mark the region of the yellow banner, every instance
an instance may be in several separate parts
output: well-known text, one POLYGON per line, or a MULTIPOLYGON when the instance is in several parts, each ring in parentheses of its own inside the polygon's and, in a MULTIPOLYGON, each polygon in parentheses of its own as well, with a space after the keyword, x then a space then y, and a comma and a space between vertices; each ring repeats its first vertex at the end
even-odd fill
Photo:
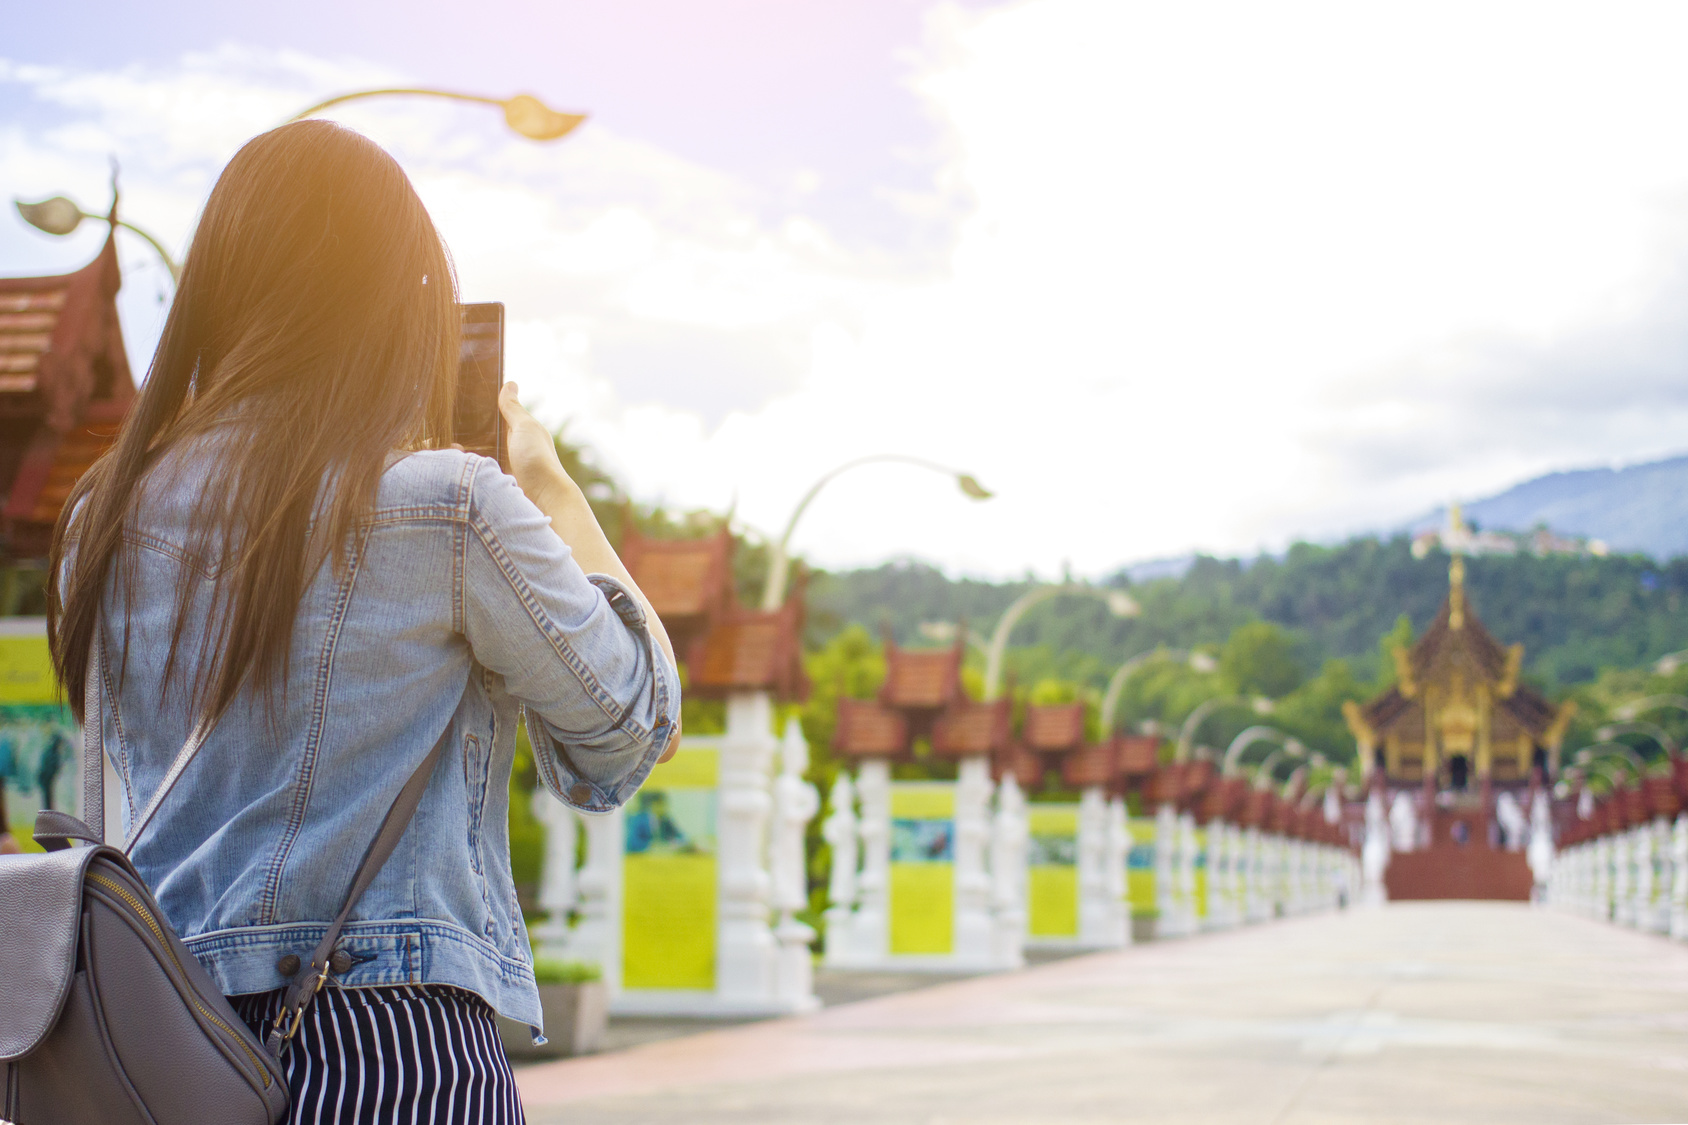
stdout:
POLYGON ((1134 917, 1153 917, 1158 916, 1155 869, 1156 825, 1154 819, 1130 819, 1128 824, 1131 842, 1127 865, 1128 899, 1134 917))
POLYGON ((899 782, 892 785, 890 802, 892 821, 890 880, 890 951, 895 954, 946 954, 953 951, 954 889, 954 828, 955 784, 951 782, 899 782))
POLYGON ((45 619, 35 618, 0 619, 0 705, 52 704, 58 701, 58 689, 53 675, 46 634, 45 619))
POLYGON ((1078 932, 1078 886, 1076 862, 1079 809, 1075 804, 1034 804, 1028 805, 1028 931, 1034 937, 1076 937, 1078 932))
POLYGON ((686 739, 672 760, 658 765, 624 812, 622 975, 624 988, 713 990, 715 984, 717 877, 716 828, 719 751, 714 742, 688 746, 686 739))

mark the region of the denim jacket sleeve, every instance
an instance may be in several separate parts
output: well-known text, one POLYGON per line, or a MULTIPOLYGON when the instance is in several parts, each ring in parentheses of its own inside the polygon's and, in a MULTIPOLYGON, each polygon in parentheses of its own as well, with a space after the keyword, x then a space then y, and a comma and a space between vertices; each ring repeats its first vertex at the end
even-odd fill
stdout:
POLYGON ((524 705, 540 778, 560 800, 585 811, 607 811, 624 803, 643 782, 675 732, 681 695, 677 672, 651 638, 641 606, 613 577, 585 574, 544 515, 491 460, 478 459, 470 484, 458 599, 459 626, 479 664, 503 676, 507 691, 524 705))

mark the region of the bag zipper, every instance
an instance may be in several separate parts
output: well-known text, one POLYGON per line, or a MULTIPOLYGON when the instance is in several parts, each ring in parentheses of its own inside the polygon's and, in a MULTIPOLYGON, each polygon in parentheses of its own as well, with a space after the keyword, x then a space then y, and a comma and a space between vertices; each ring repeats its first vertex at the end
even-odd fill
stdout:
MULTIPOLYGON (((184 978, 187 974, 165 932, 140 900, 118 882, 98 872, 89 871, 86 878, 119 897, 130 906, 152 931, 184 978)), ((222 1019, 204 1006, 197 995, 190 988, 187 996, 199 1013, 237 1042, 251 1061, 262 1081, 264 1088, 268 1089, 272 1083, 271 1075, 244 1039, 222 1019)))

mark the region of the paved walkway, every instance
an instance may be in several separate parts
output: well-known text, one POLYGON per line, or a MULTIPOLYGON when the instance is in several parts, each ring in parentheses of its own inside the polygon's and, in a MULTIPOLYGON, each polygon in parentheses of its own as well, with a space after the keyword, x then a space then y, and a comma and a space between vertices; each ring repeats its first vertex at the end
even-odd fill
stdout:
POLYGON ((967 980, 831 1008, 813 1016, 743 1025, 609 1054, 525 1068, 519 1075, 532 1125, 591 1123, 1078 1123, 1132 1121, 1226 1123, 1688 1122, 1688 946, 1565 915, 1503 903, 1425 903, 1291 920, 1253 929, 1071 959, 1017 973, 967 980))

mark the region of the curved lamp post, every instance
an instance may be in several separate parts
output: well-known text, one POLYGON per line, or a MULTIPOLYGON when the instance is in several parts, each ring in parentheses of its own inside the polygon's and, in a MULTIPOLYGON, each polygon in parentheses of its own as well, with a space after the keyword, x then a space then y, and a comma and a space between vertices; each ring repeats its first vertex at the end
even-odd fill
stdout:
POLYGON ((1594 743, 1579 750, 1573 756, 1573 761, 1586 767, 1595 768, 1604 762, 1620 762, 1629 767, 1637 779, 1644 777, 1646 762, 1634 748, 1619 742, 1607 740, 1594 743))
POLYGON ((1211 672, 1216 666, 1213 658, 1204 653, 1159 648, 1128 658, 1113 674, 1106 689, 1101 706, 1101 727, 1104 737, 1111 735, 1114 729, 1118 704, 1128 681, 1139 669, 1152 662, 1160 660, 1185 662, 1196 672, 1211 672))
POLYGON ((1125 591, 1092 586, 1080 583, 1064 583, 1034 587, 1023 594, 1005 610, 993 631, 987 654, 983 699, 988 702, 996 699, 1000 692, 1008 640, 1012 630, 1025 613, 1041 602, 1063 595, 1094 597, 1103 600, 1112 615, 1119 618, 1133 617, 1140 612, 1140 607, 1125 591))
POLYGON ((1272 772, 1280 762, 1287 759, 1299 761, 1307 756, 1307 751, 1300 743, 1292 741, 1274 750, 1256 766, 1254 777, 1255 786, 1259 789, 1266 789, 1271 787, 1275 780, 1272 772))
POLYGON ((535 141, 557 140, 569 134, 586 120, 586 115, 560 112, 552 109, 532 95, 520 94, 504 99, 429 88, 378 88, 339 95, 310 106, 289 118, 287 124, 319 114, 325 110, 351 101, 377 97, 402 96, 421 96, 497 106, 503 109, 506 124, 516 133, 535 141))
POLYGON ((974 500, 989 500, 994 494, 983 487, 973 475, 921 458, 897 454, 875 454, 851 460, 824 474, 805 493, 792 513, 780 538, 771 546, 768 572, 764 588, 761 608, 766 611, 777 610, 783 602, 789 567, 789 542, 799 520, 819 492, 836 477, 854 468, 871 463, 893 462, 913 465, 953 477, 963 494, 974 500))
POLYGON ((1660 694, 1635 700, 1615 708, 1612 714, 1620 720, 1630 721, 1647 712, 1669 708, 1688 713, 1688 696, 1673 694, 1660 694))
POLYGON ((1251 745, 1261 742, 1274 742, 1293 755, 1299 756, 1305 752, 1305 747, 1297 739, 1273 727, 1257 724, 1246 729, 1234 738, 1226 750, 1222 760, 1221 772, 1222 776, 1234 776, 1241 771, 1240 760, 1241 754, 1251 745))
POLYGON ((1180 729, 1176 752, 1175 761, 1184 762, 1189 759, 1194 738, 1201 724, 1221 707, 1230 706, 1248 706, 1258 715, 1270 714, 1273 706, 1271 701, 1263 697, 1251 699, 1235 696, 1212 698, 1198 705, 1185 719, 1180 729))
MULTIPOLYGON (((56 236, 66 236, 77 230, 83 220, 109 221, 108 216, 86 212, 72 200, 63 196, 56 196, 39 202, 29 203, 15 198, 14 204, 24 220, 37 229, 56 236)), ((123 219, 118 219, 117 225, 141 237, 153 248, 165 265, 174 283, 180 280, 180 266, 159 240, 147 231, 123 219)))
POLYGON ((1625 722, 1604 725, 1595 731, 1596 737, 1604 742, 1616 740, 1618 736, 1625 734, 1639 734, 1658 744, 1666 753, 1666 757, 1674 759, 1681 756, 1680 747, 1673 737, 1660 725, 1646 721, 1633 720, 1625 722))
POLYGON ((1667 676, 1673 674, 1679 668, 1688 663, 1688 649, 1661 656, 1653 665, 1656 674, 1667 676))

